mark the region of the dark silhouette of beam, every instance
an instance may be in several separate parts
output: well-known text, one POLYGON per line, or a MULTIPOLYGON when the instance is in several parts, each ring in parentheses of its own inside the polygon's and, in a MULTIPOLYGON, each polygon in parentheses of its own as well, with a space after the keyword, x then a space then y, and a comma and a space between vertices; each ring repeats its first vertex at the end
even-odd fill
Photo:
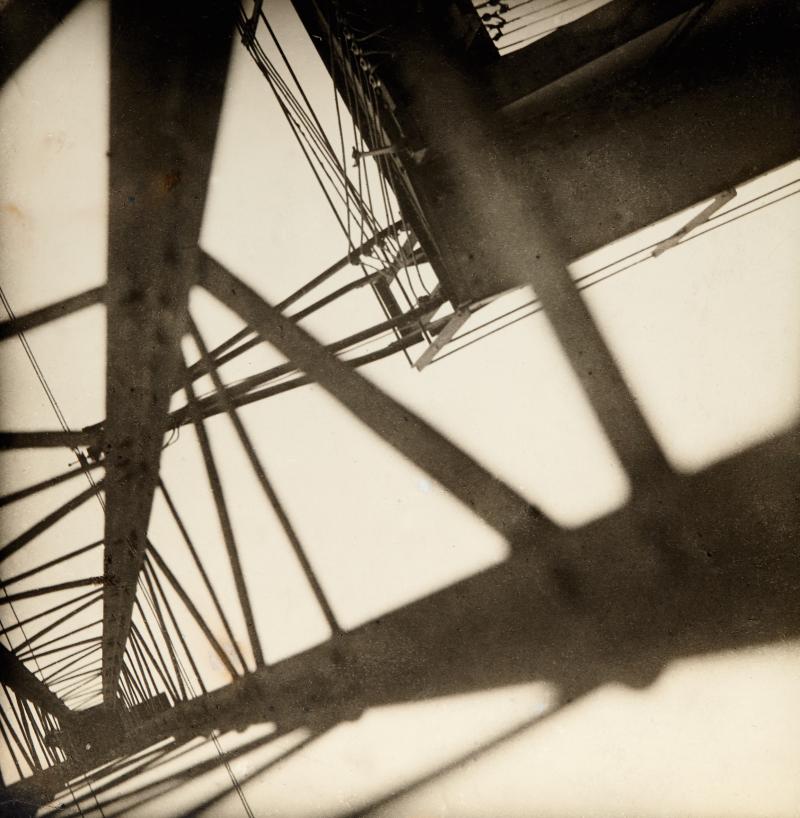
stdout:
MULTIPOLYGON (((720 0, 702 7, 687 35, 671 40, 676 23, 653 31, 534 91, 536 72, 528 93, 511 106, 508 88, 527 81, 525 72, 516 69, 516 52, 483 69, 462 61, 459 67, 484 109, 481 120, 495 131, 486 149, 472 155, 473 173, 491 181, 491 155, 505 156, 522 186, 537 193, 538 203, 521 209, 545 220, 562 240, 564 256, 571 261, 757 177, 800 157, 800 99, 795 82, 800 70, 800 8, 790 0, 720 0)), ((453 168, 450 146, 425 134, 426 157, 419 163, 401 153, 440 248, 440 263, 435 266, 438 277, 459 302, 482 299, 527 282, 525 278, 498 260, 494 244, 462 226, 471 211, 453 205, 451 190, 461 181, 453 168)), ((442 85, 438 65, 433 66, 426 80, 415 85, 397 71, 386 78, 403 104, 393 113, 404 128, 418 127, 418 107, 442 85)), ((538 47, 545 51, 541 65, 547 80, 559 71, 549 68, 548 45, 555 33, 531 45, 531 63, 538 47)), ((469 206, 477 217, 498 200, 486 190, 470 200, 469 206)), ((643 15, 675 9, 675 3, 637 3, 643 15)), ((397 35, 398 54, 411 53, 415 34, 397 35)), ((449 100, 447 123, 460 114, 460 106, 449 100)), ((593 14, 611 14, 612 3, 593 14)))
POLYGON ((795 80, 800 73, 800 53, 795 46, 800 35, 800 7, 789 0, 717 0, 682 41, 645 61, 638 70, 620 78, 612 72, 586 71, 585 83, 578 81, 558 94, 535 93, 507 117, 508 150, 514 155, 518 172, 547 197, 555 228, 565 237, 572 260, 678 212, 701 203, 800 157, 800 98, 795 80))
POLYGON ((0 643, 0 682, 14 691, 18 696, 29 700, 60 719, 69 720, 72 714, 63 702, 9 650, 0 643))
POLYGON ((101 585, 105 582, 103 577, 86 577, 78 579, 72 580, 47 586, 39 586, 35 588, 11 594, 5 593, 0 599, 0 605, 11 604, 23 599, 33 598, 51 593, 55 593, 79 587, 101 585))
POLYGON ((0 549, 0 561, 7 559, 42 533, 79 507, 103 488, 105 480, 101 480, 87 488, 48 514, 24 532, 19 535, 0 549))
POLYGON ((466 53, 445 7, 431 4, 413 11, 410 7, 377 10, 369 25, 376 24, 380 12, 389 20, 385 35, 394 54, 388 69, 376 68, 376 72, 396 94, 398 122, 416 133, 426 152, 423 159, 407 150, 398 152, 417 190, 444 263, 437 272, 449 291, 457 293, 456 303, 469 303, 521 284, 532 284, 566 356, 607 437, 636 490, 643 481, 667 477, 671 469, 566 268, 572 257, 569 238, 553 220, 550 203, 540 184, 531 183, 532 169, 518 165, 489 89, 466 53))
MULTIPOLYGON (((419 328, 444 302, 439 296, 424 305, 409 311, 400 319, 390 319, 327 345, 329 352, 341 352, 354 345, 374 337, 388 330, 398 329, 402 337, 375 352, 351 358, 347 364, 351 366, 362 366, 399 351, 421 341, 423 337, 419 328)), ((295 372, 297 368, 290 361, 244 379, 226 387, 226 392, 236 407, 241 406, 298 385, 311 382, 307 378, 299 377, 285 385, 256 391, 255 387, 267 383, 271 380, 295 372)), ((262 343, 262 339, 248 328, 246 334, 254 336, 214 361, 218 368, 245 351, 262 343)), ((214 394, 197 400, 204 418, 224 412, 220 397, 214 394)), ((184 425, 191 422, 189 408, 187 404, 170 414, 171 426, 184 425)), ((450 318, 446 317, 426 324, 426 329, 434 332, 450 318)), ((196 364, 190 369, 190 376, 194 379, 195 368, 196 364)))
POLYGON ((490 64, 487 70, 488 78, 500 107, 511 104, 601 57, 699 5, 697 0, 614 0, 562 27, 545 37, 490 64))
POLYGON ((78 650, 75 655, 63 657, 47 665, 37 666, 37 670, 41 672, 57 665, 58 669, 50 674, 42 678, 43 682, 51 687, 59 682, 67 669, 72 667, 82 661, 88 656, 101 649, 101 645, 98 643, 93 645, 84 647, 78 650))
MULTIPOLYGON (((398 221, 376 233, 366 241, 345 256, 338 260, 277 304, 276 308, 283 311, 348 266, 358 262, 360 254, 368 254, 376 245, 402 228, 402 222, 398 221)), ((254 334, 250 327, 245 327, 208 352, 210 356, 218 366, 224 362, 220 357, 228 350, 254 334)), ((193 381, 202 376, 208 370, 201 359, 189 366, 189 372, 193 381)), ((237 350, 243 351, 253 347, 246 345, 241 348, 237 346, 237 350)), ((397 319, 391 319, 388 323, 395 327, 397 319)), ((225 360, 231 360, 227 356, 225 360)))
POLYGON ((179 699, 186 699, 187 695, 184 680, 176 651, 167 627, 159 601, 155 593, 155 589, 151 577, 151 567, 146 560, 143 564, 142 579, 147 589, 151 608, 155 612, 157 624, 171 661, 178 687, 177 691, 179 699))
MULTIPOLYGON (((150 563, 149 556, 153 554, 155 550, 150 542, 150 549, 145 565, 145 574, 150 573, 153 585, 162 602, 174 632, 177 636, 180 645, 200 688, 200 695, 207 693, 207 689, 196 663, 192 652, 189 647, 184 636, 183 630, 178 623, 163 587, 158 577, 158 572, 150 563)), ((186 684, 192 694, 194 688, 185 670, 181 667, 182 675, 186 675, 186 684)))
MULTIPOLYGON (((67 298, 55 303, 15 318, 0 322, 0 340, 4 340, 20 333, 25 332, 71 314, 85 308, 102 302, 105 288, 101 286, 67 298)), ((20 6, 22 1, 18 0, 11 5, 20 6)), ((1 44, 0 45, 0 55, 4 52, 1 44)))
POLYGON ((81 555, 101 545, 103 541, 96 541, 41 564, 35 567, 5 579, 0 579, 0 588, 6 588, 15 583, 69 560, 81 555))
POLYGON ((209 437, 199 410, 191 379, 187 370, 184 374, 184 387, 194 429, 202 456, 207 477, 230 566, 237 596, 246 627, 251 648, 256 666, 263 666, 265 662, 250 599, 250 594, 245 578, 230 514, 218 468, 215 461, 209 437))
MULTIPOLYGON (((639 687, 647 686, 675 659, 785 640, 800 635, 800 612, 795 603, 800 587, 800 560, 794 536, 800 524, 796 495, 800 461, 800 428, 692 476, 681 477, 657 496, 667 510, 663 516, 653 516, 653 498, 645 498, 579 530, 549 533, 550 547, 563 554, 562 571, 570 573, 571 596, 557 598, 536 585, 537 565, 524 550, 514 553, 508 561, 382 616, 327 642, 130 727, 121 745, 108 749, 109 757, 139 751, 163 739, 207 734, 213 729, 242 729, 251 723, 274 722, 283 731, 357 718, 365 709, 537 680, 552 682, 566 701, 612 681, 639 687), (681 563, 643 560, 640 540, 660 529, 687 558, 681 563)), ((42 797, 51 797, 67 772, 74 776, 89 761, 73 760, 56 776, 50 773, 23 784, 29 793, 40 781, 42 797)))
MULTIPOLYGON (((628 507, 578 531, 560 531, 447 440, 361 378, 215 262, 209 261, 201 277, 207 288, 378 433, 512 541, 510 560, 272 666, 261 668, 230 685, 133 725, 123 744, 129 751, 165 736, 239 727, 255 721, 276 721, 285 729, 351 719, 367 708, 539 679, 552 680, 560 689, 586 691, 612 680, 647 686, 672 659, 783 639, 800 634, 800 559, 795 544, 800 518, 797 502, 798 430, 690 477, 671 476, 666 482, 648 480, 659 473, 658 458, 645 460, 643 487, 628 507)), ((175 279, 168 286, 143 269, 160 253, 185 251, 168 240, 181 207, 154 206, 158 196, 146 190, 142 198, 166 224, 125 222, 121 201, 112 202, 112 233, 123 225, 125 251, 141 270, 130 277, 117 270, 117 324, 112 325, 109 349, 117 345, 117 416, 107 440, 116 459, 115 549, 107 549, 107 561, 127 558, 125 548, 145 537, 170 377, 169 366, 155 374, 152 362, 168 363, 185 318, 185 290, 191 278, 171 256, 156 259, 175 279), (140 351, 120 352, 121 340, 133 341, 136 317, 147 333, 177 333, 152 360, 140 351), (134 227, 157 239, 146 249, 134 247, 134 227), (121 374, 144 395, 131 397, 121 386, 121 374), (165 303, 150 302, 151 292, 128 285, 147 283, 165 303), (160 327, 156 315, 163 307, 174 326, 160 327), (121 486, 137 497, 125 510, 121 486), (131 445, 124 434, 143 435, 131 445)), ((440 132, 439 145, 451 167, 471 173, 464 156, 485 142, 457 129, 458 141, 440 132)), ((558 262, 568 252, 569 240, 550 235, 543 246, 558 262)), ((559 320, 559 287, 570 283, 556 277, 549 309, 559 320)), ((512 271, 537 267, 528 257, 510 259, 512 271)), ((121 576, 136 583, 138 552, 121 576)), ((119 669, 104 665, 104 676, 112 675, 111 695, 116 696, 119 669)), ((661 77, 681 78, 668 92, 688 81, 682 67, 661 77)), ((743 54, 749 70, 762 59, 773 65, 758 46, 758 59, 743 54)), ((706 62, 708 72, 689 94, 709 78, 727 80, 706 62)), ((136 155, 142 147, 127 133, 121 141, 136 155)), ((105 629, 104 654, 114 650, 112 629, 105 629)), ((119 50, 128 57, 138 41, 135 36, 119 50)), ((135 114, 143 111, 148 91, 143 102, 127 99, 135 114)), ((786 69, 786 52, 778 50, 779 73, 786 69)), ((492 209, 499 185, 486 192, 492 209)), ((559 210, 545 203, 540 219, 559 210)), ((195 207, 185 221, 199 226, 195 207)), ((772 2, 763 7, 788 9, 787 3, 772 2)), ((134 161, 133 167, 152 169, 152 163, 134 161)), ((494 213, 489 224, 506 231, 494 213)), ((128 631, 112 618, 120 638, 128 631)), ((143 83, 164 78, 149 76, 145 65, 143 83)), ((478 173, 466 183, 480 188, 478 173)), ((116 264, 129 263, 119 251, 116 264)), ((115 148, 112 132, 112 181, 115 148)))
MULTIPOLYGON (((94 591, 90 591, 85 594, 36 614, 36 615, 20 621, 11 626, 4 628, 3 634, 26 625, 30 622, 40 619, 77 602, 82 601, 90 597, 98 598, 102 592, 94 591)), ((30 658, 20 654, 37 652, 40 648, 51 645, 66 638, 70 637, 77 633, 100 624, 101 620, 96 620, 52 639, 38 646, 35 651, 29 647, 23 650, 18 647, 14 649, 23 659, 30 658)))
POLYGON ((196 263, 200 226, 228 65, 235 6, 225 3, 199 7, 189 2, 163 3, 150 0, 133 4, 120 0, 111 6, 110 161, 109 196, 110 201, 107 300, 107 377, 105 439, 107 473, 105 547, 104 646, 103 692, 106 703, 114 703, 124 647, 127 640, 136 585, 146 547, 146 538, 168 408, 179 361, 179 341, 185 326, 185 309, 196 263))
MULTIPOLYGON (((15 653, 20 654, 26 649, 28 653, 35 654, 35 650, 30 647, 59 626, 100 601, 103 593, 99 591, 90 591, 61 605, 51 609, 48 613, 83 600, 83 604, 63 615, 56 620, 50 623, 14 647, 15 653)), ((87 628, 98 624, 96 622, 82 627, 87 628)), ((63 634, 58 638, 65 638, 68 634, 63 634)), ((52 640, 42 644, 52 644, 52 640)), ((5 630, 10 630, 15 626, 12 626, 5 630)))
POLYGON ((0 499, 0 507, 16 502, 39 492, 68 481, 81 474, 85 474, 90 471, 98 467, 100 463, 85 463, 78 469, 70 469, 63 473, 2 496, 0 499))
POLYGON ((4 84, 23 63, 30 57, 47 37, 78 4, 78 0, 12 0, 2 8, 0 15, 0 85, 4 84))
POLYGON ((225 388, 198 328, 190 317, 190 330, 203 362, 211 376, 216 391, 234 428, 241 445, 244 449, 255 475, 287 538, 318 604, 332 633, 336 633, 341 630, 333 610, 316 576, 303 546, 276 492, 236 410, 226 392, 225 388))
MULTIPOLYGON (((59 647, 46 650, 37 649, 35 652, 35 657, 37 661, 45 656, 66 651, 73 651, 77 648, 92 643, 96 643, 101 641, 101 637, 97 636, 75 641, 59 647)), ((19 657, 24 661, 29 661, 34 659, 34 654, 31 654, 26 657, 19 657)))
MULTIPOLYGON (((616 0, 519 51, 488 62, 472 59, 447 20, 440 25, 437 44, 460 61, 459 70, 484 107, 484 121, 495 129, 486 151, 472 155, 471 170, 491 181, 491 156, 505 153, 522 185, 537 193, 538 205, 522 208, 550 222, 571 261, 800 157, 800 98, 795 87, 800 70, 800 10, 794 0, 721 0, 703 4, 681 0, 654 2, 616 0), (693 14, 689 35, 672 39, 681 12, 693 14)), ((421 207, 426 223, 417 230, 444 290, 457 305, 479 301, 529 281, 498 260, 494 244, 484 241, 486 231, 463 230, 464 207, 454 207, 450 188, 460 180, 449 162, 449 147, 425 132, 418 116, 419 103, 442 86, 438 61, 417 85, 403 73, 402 64, 417 44, 420 10, 409 3, 375 4, 367 8, 350 0, 339 0, 339 10, 351 8, 371 28, 382 32, 383 47, 396 58, 377 61, 371 68, 392 100, 391 111, 380 110, 421 207)), ((326 65, 329 61, 331 3, 322 0, 292 0, 326 65)), ((432 107, 444 124, 462 115, 459 105, 442 92, 432 107)), ((488 187, 469 206, 478 216, 497 200, 488 187)), ((332 74, 347 102, 341 78, 345 69, 340 64, 332 74)), ((448 5, 425 4, 425 13, 435 14, 448 5)), ((417 218, 406 198, 401 203, 407 218, 417 218)))
POLYGON ((558 550, 570 596, 555 597, 537 583, 538 566, 531 554, 518 550, 509 560, 306 651, 165 713, 148 734, 148 741, 189 724, 237 727, 260 720, 274 721, 288 729, 336 714, 350 720, 367 708, 469 692, 535 680, 546 680, 567 691, 587 691, 610 681, 647 687, 673 659, 783 640, 800 634, 800 613, 794 601, 800 588, 800 558, 791 533, 800 528, 800 513, 795 500, 800 452, 796 431, 657 492, 667 512, 654 516, 651 497, 576 531, 541 534, 546 551, 558 550), (647 560, 642 539, 663 536, 685 557, 682 561, 647 560))
MULTIPOLYGON (((153 544, 149 542, 149 551, 155 563, 164 575, 170 585, 189 613, 232 678, 237 678, 239 674, 219 642, 188 593, 184 589, 182 585, 153 544)), ((243 668, 247 668, 244 658, 240 656, 243 668)), ((230 639, 234 639, 229 631, 230 639)), ((227 619, 222 621, 227 623, 227 619)))
POLYGON ((169 667, 151 627, 141 604, 137 596, 135 603, 151 645, 153 649, 152 653, 142 632, 138 629, 135 622, 132 623, 131 634, 131 640, 137 639, 147 655, 153 669, 155 669, 164 684, 164 688, 173 699, 173 701, 178 701, 180 697, 177 686, 170 672, 169 667))
MULTIPOLYGON (((518 544, 521 532, 549 531, 554 528, 541 513, 433 428, 367 381, 351 368, 339 360, 303 330, 268 304, 257 294, 212 258, 205 256, 200 282, 219 300, 238 313, 267 341, 272 344, 296 366, 319 383, 357 417, 402 454, 433 477, 468 507, 496 529, 507 536, 513 548, 518 544)), ((552 554, 538 551, 545 574, 552 554)))
POLYGON ((97 436, 93 433, 82 431, 47 430, 39 431, 0 432, 0 450, 15 449, 57 447, 62 446, 73 448, 89 446, 95 443, 97 436))

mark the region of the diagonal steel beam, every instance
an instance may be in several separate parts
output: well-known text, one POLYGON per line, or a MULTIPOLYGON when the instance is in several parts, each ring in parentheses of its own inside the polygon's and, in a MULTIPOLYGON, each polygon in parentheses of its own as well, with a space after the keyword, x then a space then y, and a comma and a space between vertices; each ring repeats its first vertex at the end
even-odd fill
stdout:
POLYGON ((0 682, 13 690, 19 697, 27 699, 61 719, 69 719, 72 714, 65 704, 9 650, 4 646, 0 644, 0 682))
POLYGON ((228 555, 231 570, 242 614, 244 618, 253 655, 257 666, 263 666, 265 663, 247 586, 230 515, 218 468, 215 461, 208 434, 196 405, 196 396, 188 372, 184 373, 186 397, 190 408, 195 432, 201 452, 223 539, 228 555))
MULTIPOLYGON (((633 542, 647 534, 651 497, 580 529, 551 535, 552 542, 579 571, 577 593, 569 604, 555 601, 533 587, 535 564, 525 553, 347 632, 337 639, 315 647, 140 722, 124 734, 124 743, 109 749, 109 759, 136 752, 172 735, 183 738, 269 720, 285 731, 337 719, 351 719, 368 708, 539 680, 557 685, 564 699, 583 694, 612 680, 641 687, 651 683, 662 668, 674 659, 794 638, 800 631, 800 611, 795 603, 800 582, 800 560, 791 536, 798 524, 795 475, 800 461, 797 430, 682 481, 665 500, 676 512, 670 536, 704 544, 714 570, 698 562, 670 574, 641 572, 633 542)), ((75 759, 70 775, 85 770, 85 759, 75 759)), ((52 786, 52 778, 39 776, 42 788, 52 786)))
POLYGON ((23 315, 0 322, 0 340, 4 340, 74 313, 85 308, 102 302, 104 295, 104 286, 100 286, 70 297, 23 315))
POLYGON ((44 430, 40 431, 6 431, 0 432, 0 450, 59 447, 64 446, 70 448, 90 446, 95 443, 96 437, 94 433, 86 431, 44 430))
POLYGON ((192 336, 212 379, 214 386, 222 401, 227 414, 235 430, 241 446, 244 448, 253 470, 270 504, 280 523, 330 629, 332 634, 338 634, 341 630, 334 613, 301 543, 247 433, 230 399, 226 394, 224 385, 206 347, 199 330, 194 322, 190 318, 190 327, 192 336))
MULTIPOLYGON (((154 566, 148 561, 145 566, 149 571, 157 595, 156 600, 159 596, 185 656, 199 685, 201 694, 208 692, 191 650, 187 642, 182 629, 179 625, 154 566)), ((182 674, 185 678, 190 693, 194 694, 193 687, 186 671, 182 667, 182 674)), ((150 553, 155 553, 153 548, 150 553)))
MULTIPOLYGON (((357 261, 361 254, 367 254, 377 245, 402 227, 402 222, 398 221, 376 233, 358 247, 331 265, 276 305, 277 309, 283 311, 310 293, 317 287, 325 283, 334 275, 357 261)), ((253 335, 251 327, 245 327, 211 350, 210 355, 218 367, 221 364, 220 356, 235 345, 253 335)), ((193 381, 205 374, 207 369, 202 360, 198 360, 188 368, 193 381)))
POLYGON ((77 4, 79 0, 12 0, 3 6, 0 21, 0 85, 4 84, 58 26, 77 4))
POLYGON ((0 548, 0 561, 7 559, 15 553, 80 506, 105 486, 105 479, 90 486, 45 516, 28 529, 0 548))
POLYGON ((489 524, 508 538, 512 548, 523 538, 555 528, 542 514, 503 482, 491 474, 446 438, 362 377, 264 300, 214 259, 205 255, 201 282, 211 294, 239 314, 263 337, 309 376, 318 382, 356 416, 387 442, 429 474, 489 524))
MULTIPOLYGON (((0 630, 0 634, 4 635, 24 627, 30 623, 41 619, 78 602, 81 602, 93 596, 98 597, 98 590, 93 590, 79 596, 46 609, 34 615, 22 620, 18 620, 13 624, 7 626, 0 630)), ((50 644, 71 634, 59 636, 56 640, 51 640, 45 644, 50 644)), ((22 646, 15 646, 14 650, 19 654, 22 650, 22 646)), ((24 652, 29 652, 29 648, 24 652)), ((99 624, 99 622, 93 624, 99 624)))
POLYGON ((81 469, 69 469, 59 475, 46 479, 4 495, 0 496, 0 507, 16 502, 39 492, 68 481, 81 474, 85 474, 100 466, 100 463, 86 463, 81 469))
MULTIPOLYGON (((15 766, 19 779, 22 780, 25 776, 14 751, 11 740, 13 739, 19 751, 24 757, 26 753, 24 746, 14 730, 2 708, 0 708, 0 737, 5 745, 10 756, 15 766)), ((4 786, 5 782, 0 780, 0 787, 4 786)))
POLYGON ((101 577, 86 577, 46 586, 38 586, 35 588, 13 594, 8 594, 4 589, 4 594, 0 599, 0 605, 8 604, 10 605, 23 599, 33 598, 50 593, 55 593, 78 587, 103 584, 105 578, 101 577))
POLYGON ((113 704, 130 623, 136 584, 146 548, 146 538, 169 402, 177 370, 180 339, 184 330, 186 305, 192 278, 214 144, 227 72, 235 7, 226 3, 197 6, 188 2, 162 3, 151 0, 134 4, 116 0, 111 7, 111 68, 108 284, 106 290, 108 337, 105 441, 107 477, 105 539, 105 563, 103 693, 106 703, 113 704))
MULTIPOLYGON (((190 553, 193 562, 202 579, 229 640, 242 667, 247 668, 245 660, 213 584, 173 500, 164 483, 160 481, 160 488, 171 515, 179 530, 182 538, 190 553)), ((163 560, 151 541, 149 545, 156 563, 182 601, 190 612, 194 606, 181 584, 163 560)), ((216 638, 210 630, 206 635, 210 643, 233 678, 237 677, 238 673, 216 638)), ((195 618, 202 630, 205 623, 199 613, 195 618)))
POLYGON ((29 661, 35 658, 38 660, 45 656, 61 653, 65 651, 73 651, 77 648, 92 643, 96 643, 101 641, 101 637, 89 637, 89 638, 74 641, 58 647, 45 650, 36 650, 34 654, 29 655, 22 661, 29 661))
MULTIPOLYGON (((674 524, 668 534, 688 548, 700 541, 712 567, 695 561, 669 573, 642 571, 634 543, 650 535, 652 498, 646 498, 584 528, 545 535, 577 571, 576 593, 568 605, 540 592, 535 586, 536 563, 523 552, 498 565, 350 630, 345 634, 133 725, 109 751, 108 760, 140 751, 172 735, 183 739, 217 730, 239 729, 260 721, 277 723, 283 731, 337 719, 351 720, 365 709, 540 680, 556 685, 564 698, 581 695, 607 682, 623 682, 640 688, 651 683, 663 667, 675 659, 795 638, 800 632, 800 610, 795 603, 800 582, 800 558, 791 536, 800 521, 795 495, 800 452, 797 429, 692 476, 685 476, 665 494, 654 495, 675 510, 674 524)), ((65 777, 57 781, 47 774, 25 783, 52 798, 65 777)), ((64 768, 74 776, 86 770, 86 758, 77 758, 64 768)), ((24 788, 14 784, 12 795, 24 788)))
POLYGON ((500 271, 520 284, 531 283, 560 346, 608 440, 636 491, 647 482, 671 479, 670 466, 591 313, 576 288, 567 268, 570 257, 568 238, 557 229, 552 207, 540 186, 521 174, 514 155, 501 143, 502 125, 478 87, 467 79, 467 67, 449 43, 442 21, 433 8, 425 11, 395 62, 411 102, 410 112, 424 136, 443 180, 441 189, 429 189, 431 213, 437 213, 435 224, 442 228, 440 246, 447 249, 460 268, 459 275, 474 277, 477 265, 500 271), (444 105, 450 115, 440 116, 444 105))
POLYGON ((96 643, 88 646, 83 646, 72 654, 59 658, 47 664, 36 667, 40 672, 55 667, 48 676, 43 676, 43 681, 47 684, 55 684, 69 669, 100 649, 101 645, 94 640, 91 640, 96 643))
POLYGON ((34 575, 54 566, 70 560, 87 552, 101 545, 103 541, 97 541, 73 550, 30 569, 5 579, 0 578, 0 588, 4 589, 15 583, 34 575))
MULTIPOLYGON (((678 21, 627 46, 638 56, 621 69, 610 55, 507 108, 498 120, 508 124, 508 146, 494 145, 494 151, 508 150, 515 156, 516 172, 549 201, 555 228, 564 238, 569 257, 573 260, 766 173, 800 157, 800 100, 796 79, 800 72, 800 6, 792 0, 728 0, 699 7, 708 11, 685 37, 667 42, 667 32, 676 30, 678 21)), ((490 285, 493 292, 514 285, 501 270, 490 285)), ((512 54, 495 68, 498 80, 512 54)), ((429 173, 432 191, 443 182, 429 173)), ((474 295, 489 291, 475 280, 474 295)), ((476 256, 474 267, 478 270, 486 258, 476 256)))
MULTIPOLYGON (((150 553, 155 563, 164 575, 174 591, 192 617, 226 669, 230 674, 232 679, 238 678, 239 674, 199 610, 180 582, 151 542, 149 542, 150 553)), ((208 588, 217 605, 217 609, 243 667, 246 672, 246 663, 239 649, 236 641, 225 618, 216 596, 210 583, 208 588)))
MULTIPOLYGON (((427 320, 445 303, 443 297, 435 296, 425 305, 409 311, 400 320, 392 319, 384 321, 327 345, 328 351, 332 353, 342 352, 359 343, 375 337, 388 330, 396 329, 401 332, 402 339, 389 344, 380 351, 350 359, 348 365, 357 366, 366 364, 410 346, 422 338, 419 329, 423 324, 432 333, 448 319, 427 320), (416 331, 412 334, 410 330, 415 327, 416 331)), ((254 396, 251 390, 276 378, 293 373, 297 368, 289 361, 248 377, 229 386, 226 391, 236 407, 248 402, 254 396)), ((261 343, 262 339, 256 334, 239 346, 216 358, 213 350, 209 353, 216 367, 220 368, 223 364, 261 343)), ((204 418, 225 410, 217 395, 197 399, 204 418)), ((185 405, 171 413, 171 426, 184 425, 190 422, 189 406, 185 405)), ((193 381, 205 374, 201 360, 189 368, 189 374, 193 381)), ((245 335, 253 335, 253 331, 248 327, 245 335)), ((277 304, 274 309, 281 311, 281 305, 277 304)))
MULTIPOLYGON (((24 651, 33 655, 36 649, 30 647, 44 636, 54 631, 57 627, 93 606, 101 599, 101 591, 93 591, 73 599, 58 608, 86 599, 81 606, 70 611, 44 627, 31 636, 26 638, 19 644, 14 646, 14 651, 19 654, 24 651)), ((83 627, 87 628, 93 626, 98 623, 93 622, 83 627)), ((63 634, 58 638, 65 638, 70 634, 63 634)), ((51 644, 54 640, 49 640, 46 644, 51 644)), ((49 612, 57 609, 53 608, 49 612)))

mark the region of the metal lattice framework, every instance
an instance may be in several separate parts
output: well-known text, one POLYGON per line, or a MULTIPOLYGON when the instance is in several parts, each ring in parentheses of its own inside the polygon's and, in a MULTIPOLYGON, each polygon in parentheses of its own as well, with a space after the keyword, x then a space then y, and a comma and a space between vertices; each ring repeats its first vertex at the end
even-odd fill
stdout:
MULTIPOLYGON (((90 428, 1 433, 2 448, 68 447, 78 454, 79 467, 0 498, 5 507, 62 483, 89 481, 66 502, 0 547, 3 562, 82 505, 98 498, 103 505, 103 538, 11 577, 3 573, 3 608, 25 598, 70 590, 70 599, 3 630, 10 647, 0 646, 0 676, 9 708, 0 707, 0 733, 18 770, 17 797, 52 797, 75 775, 164 741, 269 720, 279 735, 304 724, 320 732, 371 707, 547 677, 572 699, 611 679, 645 685, 673 658, 793 636, 800 632, 796 602, 800 565, 791 537, 798 525, 796 430, 691 477, 673 472, 565 267, 574 253, 548 208, 521 182, 485 107, 465 77, 464 60, 436 11, 391 22, 404 49, 388 69, 366 71, 375 81, 347 100, 352 113, 367 112, 383 128, 364 135, 363 153, 403 145, 374 159, 401 206, 404 222, 371 225, 362 243, 291 297, 274 306, 197 245, 235 24, 252 50, 261 8, 239 18, 235 7, 221 2, 198 14, 190 4, 112 1, 108 279, 105 285, 0 323, 0 342, 11 340, 90 306, 104 304, 107 324, 106 418, 90 428), (486 300, 481 286, 468 298, 455 271, 478 234, 503 283, 529 281, 634 489, 627 507, 579 531, 566 532, 441 433, 359 374, 356 367, 425 341, 435 355, 458 329, 455 318, 486 300), (238 411, 242 406, 315 381, 352 414, 507 539, 511 556, 501 564, 351 631, 343 630, 238 411), (268 506, 275 513, 331 633, 326 643, 274 664, 265 661, 239 556, 226 490, 205 426, 210 416, 226 414, 268 506), (193 427, 218 517, 246 638, 237 633, 159 468, 164 440, 182 426, 193 427), (298 324, 305 316, 348 291, 371 286, 386 310, 385 321, 324 347, 298 324), (191 288, 202 288, 242 320, 242 331, 211 350, 188 309, 191 288), (193 599, 180 572, 148 531, 155 496, 161 495, 179 532, 182 559, 203 582, 209 605, 193 599), (389 284, 398 270, 427 258, 441 275, 442 289, 403 307, 389 284), (262 342, 270 343, 288 362, 229 386, 218 372, 223 364, 262 342), (307 309, 293 305, 350 263, 378 247, 388 267, 342 286, 307 309), (226 685, 213 684, 193 658, 203 641, 230 678, 226 685), (71 560, 102 546, 103 575, 73 577, 71 560), (15 585, 57 564, 70 579, 17 592, 15 585), (446 180, 452 224, 421 178, 428 172, 446 180), (395 340, 376 352, 344 358, 342 353, 391 329, 395 340), (403 88, 412 114, 405 123, 383 106, 403 88), (209 376, 214 392, 198 396, 196 383, 209 376), (188 337, 198 354, 186 361, 180 345, 188 337), (183 406, 170 408, 177 393, 185 395, 183 406), (100 690, 103 704, 85 707, 100 690), (451 119, 438 115, 446 100, 451 119)), ((650 16, 627 14, 630 3, 619 0, 530 46, 540 56, 532 82, 541 86, 687 12, 695 3, 656 4, 650 16)), ((308 29, 326 32, 339 83, 352 81, 359 57, 347 51, 352 22, 341 6, 298 2, 297 11, 308 29)), ((3 77, 8 77, 73 4, 42 2, 39 16, 12 2, 4 13, 6 32, 16 32, 3 77)), ((493 82, 502 108, 515 90, 493 62, 481 69, 493 82)), ((512 55, 516 66, 536 58, 524 49, 512 55)), ((787 4, 765 3, 785 23, 787 4)), ((737 173, 763 170, 756 159, 737 173)), ((782 150, 797 150, 796 134, 782 150)))

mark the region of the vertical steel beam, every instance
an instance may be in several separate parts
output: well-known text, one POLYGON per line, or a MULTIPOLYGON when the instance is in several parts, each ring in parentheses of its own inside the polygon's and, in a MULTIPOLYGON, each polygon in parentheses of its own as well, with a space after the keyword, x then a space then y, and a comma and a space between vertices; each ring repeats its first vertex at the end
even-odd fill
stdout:
POLYGON ((195 264, 204 202, 230 52, 235 6, 229 3, 201 4, 147 0, 135 3, 114 0, 111 10, 109 233, 107 304, 107 378, 105 439, 107 471, 105 545, 104 645, 103 694, 107 703, 114 704, 123 651, 129 633, 136 584, 146 548, 146 534, 158 472, 165 421, 179 359, 179 342, 184 329, 186 304, 195 264))

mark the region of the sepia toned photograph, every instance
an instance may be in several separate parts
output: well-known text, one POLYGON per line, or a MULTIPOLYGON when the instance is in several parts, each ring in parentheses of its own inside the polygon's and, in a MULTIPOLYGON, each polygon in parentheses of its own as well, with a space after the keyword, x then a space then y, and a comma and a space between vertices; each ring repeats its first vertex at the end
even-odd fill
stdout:
POLYGON ((778 0, 0 0, 0 818, 799 818, 800 789, 800 3, 778 0))

